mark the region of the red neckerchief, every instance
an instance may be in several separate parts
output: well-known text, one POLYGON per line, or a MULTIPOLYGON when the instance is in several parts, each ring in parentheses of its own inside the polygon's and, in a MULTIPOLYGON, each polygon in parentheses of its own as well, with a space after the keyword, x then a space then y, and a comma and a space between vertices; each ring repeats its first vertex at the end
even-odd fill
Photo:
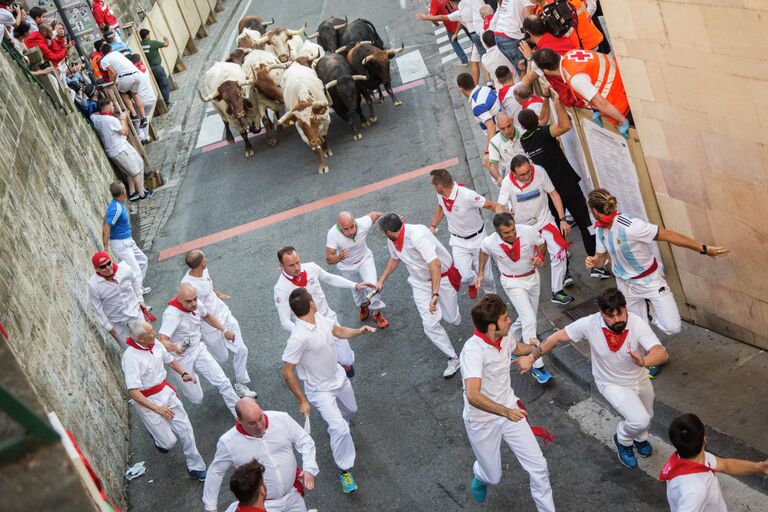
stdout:
POLYGON ((115 117, 117 117, 114 114, 106 112, 99 112, 98 115, 108 116, 115 117))
POLYGON ((617 211, 613 213, 608 215, 603 215, 599 216, 594 226, 596 228, 603 228, 607 229, 610 228, 616 216, 621 214, 617 211))
POLYGON ((149 353, 153 354, 152 350, 154 346, 154 342, 148 347, 146 347, 142 346, 135 341, 130 337, 126 337, 126 344, 129 346, 139 350, 151 352, 149 353))
POLYGON ((508 84, 503 86, 502 86, 498 93, 498 97, 499 101, 503 102, 507 95, 512 89, 514 84, 508 84))
POLYGON ((167 303, 170 306, 174 307, 183 312, 193 314, 191 315, 196 316, 195 312, 187 309, 182 305, 178 298, 179 297, 174 297, 172 300, 167 303))
POLYGON ((111 276, 101 276, 100 274, 96 274, 98 275, 104 279, 108 281, 112 281, 116 283, 117 283, 116 276, 115 278, 118 268, 118 264, 113 262, 112 269, 113 272, 111 276))
POLYGON ((495 348, 499 351, 501 351, 501 342, 502 338, 500 337, 495 340, 492 340, 485 335, 481 332, 475 328, 473 334, 478 337, 486 343, 491 346, 495 348))
MULTIPOLYGON (((236 430, 243 435, 249 437, 257 437, 248 433, 242 426, 239 422, 240 421, 236 421, 235 426, 236 430)), ((265 419, 265 433, 269 426, 269 422, 268 417, 265 413, 263 415, 265 419)))
POLYGON ((238 504, 238 505, 235 512, 267 512, 265 508, 253 506, 249 506, 238 504))
POLYGON ((504 252, 512 261, 517 262, 520 257, 520 237, 517 237, 511 247, 506 243, 502 241, 500 246, 504 252))
POLYGON ((140 71, 143 73, 146 73, 147 71, 146 67, 144 66, 143 62, 139 61, 139 62, 134 63, 135 67, 140 71))
POLYGON ((606 327, 602 327, 603 332, 609 349, 613 352, 617 352, 623 345, 627 337, 629 330, 625 328, 625 329, 622 333, 618 334, 606 327))
POLYGON ((522 104, 522 108, 524 109, 528 108, 531 104, 536 103, 542 103, 543 105, 543 98, 542 98, 538 96, 531 96, 522 104))
POLYGON ((522 191, 533 183, 535 175, 535 167, 532 163, 530 164, 531 170, 531 180, 527 183, 521 186, 516 179, 514 174, 514 170, 509 173, 509 177, 514 186, 518 187, 522 191))
POLYGON ((306 287, 308 280, 306 271, 302 271, 299 276, 296 277, 287 275, 284 271, 283 276, 287 279, 293 284, 298 287, 306 287))
POLYGON ((451 212, 455 202, 458 196, 458 185, 456 188, 456 193, 453 199, 451 199, 441 195, 441 198, 448 212, 451 212))
POLYGON ((662 481, 668 481, 679 476, 709 472, 715 473, 714 469, 704 464, 702 464, 686 459, 681 458, 676 451, 674 452, 662 468, 659 474, 659 479, 662 481))
POLYGON ((401 252, 403 248, 404 243, 405 231, 405 224, 403 224, 401 228, 400 234, 398 236, 393 242, 395 249, 399 252, 401 252))

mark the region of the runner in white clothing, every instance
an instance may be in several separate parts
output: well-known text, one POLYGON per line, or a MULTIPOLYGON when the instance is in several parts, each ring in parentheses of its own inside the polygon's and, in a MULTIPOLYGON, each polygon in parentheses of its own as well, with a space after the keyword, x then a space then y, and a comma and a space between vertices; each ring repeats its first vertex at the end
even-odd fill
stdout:
MULTIPOLYGON (((493 224, 496 232, 485 239, 481 245, 480 258, 481 268, 493 258, 497 265, 501 274, 501 285, 516 311, 518 316, 510 330, 513 340, 521 340, 525 343, 538 343, 537 326, 537 314, 539 301, 540 283, 538 268, 542 266, 546 252, 546 243, 541 235, 534 227, 521 224, 516 226, 514 217, 508 211, 494 215, 493 224)), ((534 365, 532 374, 540 384, 547 384, 553 375, 544 368, 543 360, 539 359, 534 365)), ((484 276, 478 275, 478 281, 484 276)))
POLYGON ((454 182, 450 173, 444 169, 436 169, 430 172, 432 185, 437 193, 437 206, 429 229, 435 233, 442 219, 446 218, 451 236, 449 241, 455 266, 461 275, 461 283, 467 285, 467 293, 470 298, 475 299, 480 285, 486 294, 497 292, 489 261, 484 268, 479 266, 479 256, 480 246, 485 236, 484 224, 480 210, 484 208, 494 212, 500 205, 461 185, 454 182), (484 274, 484 281, 476 283, 477 272, 484 274))
MULTIPOLYGON (((503 439, 517 458, 524 470, 529 474, 531 494, 539 512, 555 512, 547 465, 527 418, 527 412, 511 387, 510 370, 512 357, 530 353, 533 346, 515 342, 509 331, 512 323, 503 300, 499 296, 491 294, 484 297, 472 309, 472 319, 476 328, 472 337, 467 340, 461 352, 461 369, 464 387, 464 403, 463 418, 467 434, 476 459, 474 464, 471 491, 474 499, 482 504, 486 498, 488 485, 496 485, 501 481, 502 469, 500 448, 503 439)), ((550 433, 539 427, 540 433, 545 439, 545 443, 553 438, 550 433)))
POLYGON ((768 475, 768 460, 758 462, 736 459, 718 457, 706 451, 707 439, 704 425, 696 415, 690 413, 681 415, 671 422, 668 433, 670 440, 677 451, 673 453, 660 472, 659 479, 667 482, 667 497, 671 512, 727 512, 715 472, 736 476, 743 476, 760 473, 768 475))
POLYGON ((355 329, 340 326, 332 320, 320 315, 313 298, 306 288, 299 288, 291 292, 289 299, 290 308, 296 317, 296 323, 288 340, 282 356, 283 364, 282 374, 284 381, 299 403, 299 412, 307 418, 311 412, 310 404, 316 408, 327 424, 334 461, 339 469, 339 476, 343 492, 350 493, 357 491, 357 486, 351 472, 355 462, 356 453, 348 422, 357 411, 357 405, 351 382, 337 360, 335 338, 350 339, 362 334, 376 332, 374 328, 366 326, 355 329), (297 372, 304 385, 303 392, 296 377, 297 372))
POLYGON ((654 393, 647 368, 667 362, 668 354, 646 321, 628 311, 625 296, 615 288, 610 288, 598 297, 599 312, 580 319, 553 334, 530 355, 519 358, 517 362, 522 374, 530 369, 537 358, 555 348, 558 343, 587 340, 590 347, 593 378, 598 390, 624 419, 619 423, 613 439, 618 451, 618 458, 626 467, 637 468, 637 461, 634 450, 642 457, 650 457, 653 448, 647 438, 653 413, 654 393))
MULTIPOLYGON (((366 242, 368 233, 373 225, 383 213, 373 212, 356 219, 350 212, 344 211, 337 215, 337 223, 327 232, 326 251, 326 262, 330 265, 337 265, 342 276, 354 282, 365 282, 374 283, 377 279, 377 273, 374 258, 366 242)), ((354 289, 352 293, 355 304, 360 308, 359 319, 364 322, 369 316, 369 309, 373 310, 372 318, 379 329, 386 329, 389 324, 381 312, 385 305, 376 290, 354 289)))
POLYGON ((533 165, 525 155, 516 155, 511 162, 511 171, 507 178, 502 181, 498 203, 504 207, 509 207, 517 224, 523 224, 535 227, 545 239, 550 257, 551 273, 551 302, 563 305, 573 302, 574 298, 566 293, 563 288, 566 270, 569 244, 566 239, 571 229, 565 218, 562 201, 543 167, 533 165), (557 224, 549 209, 548 199, 551 199, 559 216, 557 224))
POLYGON ((512 159, 517 155, 524 153, 520 140, 523 132, 517 128, 512 119, 505 111, 497 113, 496 120, 498 131, 490 141, 488 147, 488 157, 489 165, 488 169, 494 181, 499 188, 502 186, 503 180, 509 173, 512 159))
POLYGON ((205 464, 196 446, 193 430, 184 407, 175 391, 166 380, 167 373, 164 365, 170 366, 183 381, 196 383, 195 376, 186 372, 161 343, 156 343, 154 330, 148 322, 142 321, 132 324, 131 336, 126 339, 127 347, 123 354, 121 364, 131 403, 145 426, 152 436, 156 447, 162 453, 167 453, 176 445, 177 439, 181 441, 186 459, 188 471, 191 477, 201 480, 206 478, 205 464))
POLYGON ((235 372, 236 381, 233 387, 239 397, 256 397, 256 393, 249 389, 247 385, 250 381, 247 367, 248 350, 243 339, 239 323, 223 300, 232 298, 214 288, 207 267, 207 261, 204 253, 200 250, 192 250, 185 255, 185 262, 189 269, 180 282, 189 284, 194 287, 197 293, 199 302, 235 336, 231 342, 223 337, 223 332, 206 323, 201 323, 201 332, 202 338, 212 356, 220 363, 227 361, 229 351, 233 352, 233 365, 235 372))
MULTIPOLYGON (((267 490, 264 473, 267 469, 258 460, 254 459, 235 469, 230 477, 229 487, 231 491, 235 496, 237 501, 232 503, 226 510, 226 512, 264 512, 268 511, 266 502, 267 490)), ((292 509, 272 509, 275 510, 294 510, 292 509)))
MULTIPOLYGON (((295 325, 288 300, 292 291, 298 288, 307 288, 315 301, 318 308, 318 312, 338 325, 337 314, 328 305, 327 300, 321 286, 320 282, 339 288, 354 290, 373 289, 374 285, 370 283, 360 282, 356 283, 345 278, 328 272, 313 262, 302 263, 299 254, 293 246, 285 246, 278 251, 277 255, 281 270, 281 274, 274 288, 274 299, 281 325, 286 331, 291 332, 295 325)), ((347 340, 338 338, 336 342, 338 361, 344 368, 350 378, 354 376, 354 354, 347 340)))
POLYGON ((141 311, 144 307, 141 283, 129 265, 113 263, 106 252, 97 252, 91 257, 95 272, 88 280, 88 295, 91 308, 101 326, 123 347, 126 339, 130 334, 130 324, 144 319, 141 311))
POLYGON ((217 510, 218 497, 223 479, 230 467, 240 467, 254 460, 264 465, 264 482, 266 486, 265 509, 269 512, 306 512, 303 496, 304 489, 312 491, 318 471, 315 444, 310 435, 303 430, 301 426, 286 413, 277 411, 263 411, 254 398, 243 398, 237 402, 236 409, 237 419, 235 425, 221 436, 217 444, 215 456, 209 467, 203 494, 203 501, 206 511, 213 512, 217 510), (295 451, 302 455, 302 470, 298 468, 295 451))
MULTIPOLYGON (((209 352, 205 343, 201 341, 201 325, 202 321, 221 331, 228 342, 234 340, 235 334, 225 326, 199 302, 195 288, 189 284, 181 283, 176 297, 171 300, 163 314, 161 327, 158 334, 158 338, 168 351, 174 353, 177 361, 192 374, 199 374, 206 378, 218 390, 230 411, 235 415, 235 403, 239 399, 230 382, 219 365, 209 352)), ((191 382, 182 382, 177 380, 177 384, 185 396, 194 404, 202 403, 203 392, 199 381, 191 382)))
POLYGON ((414 301, 421 317, 424 331, 431 342, 449 358, 443 377, 450 378, 459 371, 458 357, 444 328, 441 324, 442 319, 454 325, 460 325, 461 317, 458 307, 457 295, 461 282, 461 276, 454 265, 450 254, 435 236, 426 226, 414 224, 404 224, 398 214, 390 213, 379 218, 379 226, 388 239, 389 260, 376 285, 380 291, 386 280, 396 269, 403 260, 409 272, 408 282, 412 288, 414 301))

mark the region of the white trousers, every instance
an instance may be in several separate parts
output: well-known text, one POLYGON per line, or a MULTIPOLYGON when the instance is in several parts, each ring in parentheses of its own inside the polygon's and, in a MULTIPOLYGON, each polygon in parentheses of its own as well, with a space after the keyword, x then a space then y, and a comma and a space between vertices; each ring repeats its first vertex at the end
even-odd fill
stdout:
POLYGON ((625 386, 603 383, 597 383, 598 390, 622 417, 623 421, 617 425, 617 436, 620 444, 627 446, 631 446, 635 440, 641 442, 647 440, 650 426, 653 415, 653 404, 655 395, 650 379, 646 377, 640 382, 632 386, 625 386))
POLYGON ((564 286, 564 280, 567 267, 567 255, 565 252, 558 257, 559 253, 565 250, 555 241, 553 233, 542 228, 541 233, 547 245, 547 249, 550 261, 551 273, 551 291, 554 293, 562 290, 564 286))
MULTIPOLYGON (((537 338, 537 315, 540 291, 540 273, 536 270, 531 276, 517 278, 509 278, 502 275, 500 280, 503 288, 518 316, 510 328, 513 340, 521 340, 525 343, 530 343, 531 338, 537 338)), ((534 368, 543 368, 543 358, 538 358, 534 364, 534 368)))
MULTIPOLYGON (((337 351, 337 361, 343 366, 349 366, 353 365, 355 357, 348 340, 334 337, 337 351)), ((330 319, 335 325, 339 325, 337 314, 328 307, 326 318, 330 319)))
POLYGON ((646 300, 649 302, 654 324, 662 331, 667 334, 672 334, 680 332, 682 328, 682 321, 671 290, 665 279, 661 278, 652 285, 648 286, 633 283, 617 278, 617 288, 625 295, 628 310, 633 313, 648 321, 648 315, 646 300))
MULTIPOLYGON (((473 248, 451 245, 454 264, 458 270, 462 277, 462 284, 469 286, 474 285, 477 277, 476 271, 479 267, 479 255, 480 247, 473 248)), ((491 262, 489 257, 484 270, 483 291, 487 294, 491 293, 496 294, 496 287, 491 262)), ((482 239, 483 235, 477 235, 477 237, 482 239)))
POLYGON ((235 334, 235 340, 231 342, 225 339, 222 332, 213 328, 209 329, 207 324, 201 329, 202 333, 202 339, 205 343, 210 353, 219 364, 223 363, 227 361, 228 357, 228 351, 233 352, 233 365, 237 382, 243 384, 249 384, 250 378, 246 367, 247 365, 248 350, 243 340, 240 327, 238 322, 228 309, 222 318, 217 317, 218 320, 223 323, 226 328, 235 334))
POLYGON ((413 298, 422 319, 423 328, 425 333, 432 343, 450 358, 457 358, 456 353, 446 332, 441 324, 442 320, 454 325, 460 325, 461 319, 457 299, 457 293, 446 276, 441 279, 439 294, 439 302, 435 312, 431 313, 428 308, 432 298, 431 283, 419 281, 409 276, 408 281, 411 285, 413 292, 413 298))
POLYGON ((155 405, 170 408, 174 414, 173 419, 167 420, 160 415, 131 400, 130 402, 134 407, 141 420, 152 436, 157 447, 167 450, 173 449, 177 440, 181 440, 188 470, 205 470, 206 466, 196 446, 193 430, 187 414, 181 402, 174 391, 170 387, 166 387, 158 393, 147 398, 155 405))
POLYGON ((113 322, 112 325, 116 332, 121 346, 123 349, 125 346, 126 338, 130 337, 130 327, 133 323, 143 319, 143 315, 142 317, 138 317, 132 318, 126 321, 117 322, 113 322))
POLYGON ((334 461, 339 469, 345 471, 351 469, 354 465, 356 453, 348 422, 358 409, 352 385, 348 378, 339 389, 328 391, 312 391, 305 388, 305 395, 310 404, 317 409, 328 426, 327 431, 330 437, 330 442, 334 461))
POLYGON ((139 277, 140 284, 143 288, 143 280, 146 274, 148 263, 148 258, 141 250, 132 238, 118 240, 110 240, 110 248, 113 254, 118 257, 119 261, 125 263, 130 266, 135 275, 139 277))
POLYGON ((524 470, 529 474, 531 494, 539 512, 554 512, 555 508, 549 478, 547 463, 527 421, 513 422, 505 418, 500 417, 495 420, 475 422, 464 419, 466 431, 476 460, 473 466, 473 472, 478 479, 486 484, 497 485, 501 480, 502 472, 501 455, 500 451, 502 438, 513 452, 524 470))
POLYGON ((267 500, 265 502, 265 508, 267 512, 307 512, 307 510, 304 499, 294 487, 287 494, 280 498, 267 500))
MULTIPOLYGON (((376 283, 378 279, 375 261, 372 255, 368 254, 352 269, 339 269, 342 276, 354 282, 359 282, 376 283)), ((359 307, 367 301, 366 296, 371 290, 366 288, 362 290, 357 290, 353 289, 352 293, 355 304, 359 307)), ((385 307, 385 303, 381 299, 380 294, 375 294, 370 302, 370 308, 374 310, 379 310, 385 307)))
MULTIPOLYGON (((144 128, 140 128, 140 120, 134 120, 133 123, 138 135, 140 140, 149 140, 149 122, 144 128)), ((156 101, 148 102, 144 100, 144 107, 145 115, 149 118, 156 101)))
POLYGON ((235 404, 239 398, 235 392, 230 381, 214 358, 210 354, 205 344, 199 342, 191 347, 183 354, 176 358, 186 372, 195 374, 197 378, 197 383, 183 382, 179 375, 174 373, 174 385, 194 404, 200 404, 204 396, 200 380, 201 376, 206 378, 213 386, 217 388, 227 406, 235 417, 235 404))

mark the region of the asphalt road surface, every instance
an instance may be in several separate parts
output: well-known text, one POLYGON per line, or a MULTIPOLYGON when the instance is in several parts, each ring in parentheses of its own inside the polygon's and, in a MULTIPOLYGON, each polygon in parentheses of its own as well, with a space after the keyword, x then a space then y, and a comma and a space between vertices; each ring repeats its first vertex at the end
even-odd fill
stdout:
MULTIPOLYGON (((399 94, 403 106, 376 105, 380 121, 363 132, 363 140, 353 142, 349 128, 334 116, 328 138, 336 156, 329 158, 330 174, 318 175, 314 156, 291 127, 281 134, 277 148, 269 148, 263 136, 255 139, 255 157, 244 159, 242 143, 196 152, 191 160, 171 217, 155 241, 147 281, 155 289, 147 298, 159 317, 186 269, 181 255, 158 260, 160 252, 187 242, 352 190, 338 202, 259 227, 254 225, 204 248, 215 287, 232 296, 229 306, 238 319, 250 351, 249 370, 263 408, 287 411, 300 420, 296 402, 280 378, 281 354, 288 334, 280 328, 271 293, 279 274, 275 251, 287 243, 296 246, 304 261, 314 261, 334 272, 324 261, 326 231, 344 208, 359 216, 374 210, 403 214, 409 222, 429 224, 436 197, 427 177, 404 174, 447 160, 455 180, 473 186, 445 83, 441 59, 432 25, 413 19, 417 3, 340 0, 277 2, 255 0, 247 13, 276 18, 277 25, 296 29, 308 20, 310 32, 327 16, 364 17, 374 23, 385 42, 421 54, 429 75, 399 94)), ((353 474, 360 488, 354 495, 342 494, 322 419, 314 410, 311 419, 320 470, 315 491, 307 493, 307 505, 320 511, 364 511, 534 510, 526 475, 506 446, 502 451, 504 474, 501 484, 490 488, 485 505, 475 505, 469 491, 474 459, 462 425, 462 391, 460 377, 443 380, 444 356, 426 339, 406 281, 407 271, 402 267, 388 280, 383 292, 390 329, 353 340, 357 374, 352 380, 360 410, 351 424, 358 455, 353 474)), ((656 511, 666 508, 664 486, 641 472, 626 470, 604 444, 582 432, 565 410, 586 397, 561 374, 545 389, 526 377, 513 376, 513 386, 529 408, 531 423, 545 426, 557 435, 556 444, 545 447, 557 509, 568 511, 656 511)), ((148 473, 128 485, 131 511, 202 511, 202 484, 188 479, 180 447, 165 456, 156 451, 148 434, 134 414, 131 435, 132 462, 147 461, 148 473)), ((201 454, 210 463, 219 436, 234 424, 218 393, 204 382, 205 402, 195 407, 185 400, 201 454)), ((343 326, 360 325, 349 291, 323 287, 343 326)), ((463 325, 448 330, 457 352, 472 332, 469 310, 471 302, 462 290, 460 302, 463 325)), ((380 271, 387 261, 386 239, 374 228, 368 240, 380 271)), ((218 508, 222 511, 233 499, 225 483, 218 508)), ((402 85, 402 78, 393 65, 394 85, 402 85)), ((542 297, 549 293, 548 279, 542 279, 542 297)), ((223 364, 224 371, 233 376, 231 363, 223 364)), ((447 243, 445 228, 437 235, 447 243)))

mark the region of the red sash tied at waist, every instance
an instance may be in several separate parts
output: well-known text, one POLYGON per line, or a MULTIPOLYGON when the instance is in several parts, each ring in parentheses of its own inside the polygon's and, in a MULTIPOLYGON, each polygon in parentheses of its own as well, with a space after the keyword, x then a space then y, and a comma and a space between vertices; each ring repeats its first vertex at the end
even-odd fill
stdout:
MULTIPOLYGON (((554 443, 555 437, 557 437, 544 427, 538 426, 534 426, 529 424, 532 432, 535 436, 541 438, 545 446, 550 443, 554 443)), ((521 400, 518 399, 517 404, 520 409, 527 412, 527 409, 524 405, 521 400)))
POLYGON ((170 388, 176 393, 175 388, 168 383, 167 380, 163 380, 162 382, 152 387, 141 390, 140 391, 145 397, 149 397, 158 393, 166 387, 170 388))
POLYGON ((503 276, 509 278, 518 278, 527 277, 535 273, 536 269, 534 269, 536 268, 532 269, 528 272, 518 275, 510 275, 504 274, 502 273, 503 276))
POLYGON ((460 289, 461 283, 461 275, 456 267, 452 264, 450 268, 445 272, 441 273, 441 277, 448 277, 450 283, 458 293, 460 289))
POLYGON ((640 279, 645 277, 651 274, 657 270, 658 268, 658 263, 655 257, 652 263, 649 268, 640 274, 636 276, 631 278, 632 279, 640 279))
POLYGON ((553 224, 549 223, 542 228, 542 232, 546 230, 551 233, 555 242, 559 245, 561 249, 557 252, 556 258, 561 259, 559 258, 567 257, 567 251, 573 244, 566 241, 559 229, 553 224))

